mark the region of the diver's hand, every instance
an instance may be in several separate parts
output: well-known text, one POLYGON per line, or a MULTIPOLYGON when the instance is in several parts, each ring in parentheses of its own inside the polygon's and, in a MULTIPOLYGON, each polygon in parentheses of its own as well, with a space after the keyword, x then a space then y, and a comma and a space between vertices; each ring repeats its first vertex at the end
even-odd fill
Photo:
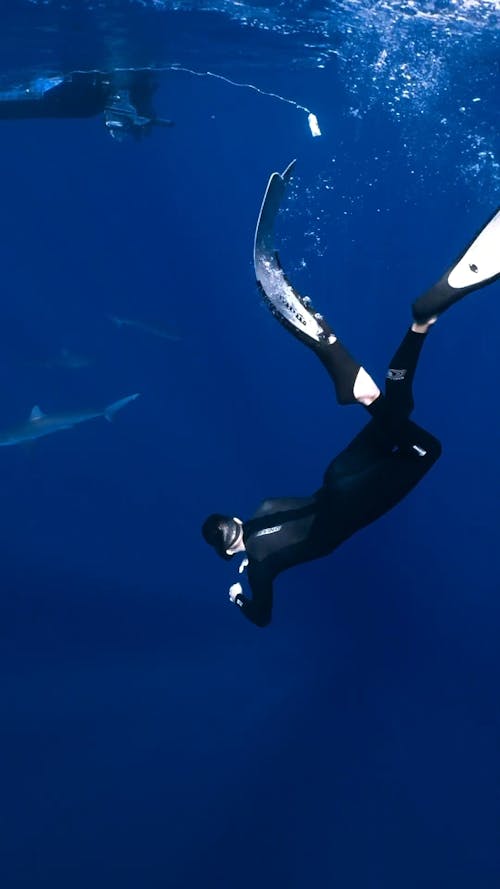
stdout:
POLYGON ((229 598, 232 603, 236 603, 236 597, 242 594, 243 590, 241 584, 237 582, 237 583, 233 584, 229 589, 229 598))

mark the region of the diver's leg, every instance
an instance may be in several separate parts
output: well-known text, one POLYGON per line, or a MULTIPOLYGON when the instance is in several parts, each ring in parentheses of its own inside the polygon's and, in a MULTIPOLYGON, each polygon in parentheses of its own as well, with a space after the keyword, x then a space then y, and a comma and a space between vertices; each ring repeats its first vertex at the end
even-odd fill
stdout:
POLYGON ((272 313, 282 326, 316 354, 324 366, 334 385, 338 403, 342 405, 357 403, 367 406, 380 396, 380 390, 368 373, 343 345, 322 315, 315 311, 309 298, 303 297, 294 290, 283 275, 278 292, 280 297, 272 300, 262 285, 258 282, 259 288, 272 313))
POLYGON ((381 395, 367 406, 369 412, 376 422, 386 427, 385 431, 390 437, 397 439, 399 429, 402 423, 409 418, 414 408, 413 389, 413 382, 418 362, 427 332, 437 318, 433 318, 423 324, 413 323, 406 333, 390 362, 385 381, 385 397, 381 395))
POLYGON ((391 360, 386 376, 385 390, 386 400, 393 413, 402 416, 409 417, 414 408, 413 391, 413 382, 420 354, 429 328, 437 319, 433 318, 424 325, 413 323, 407 332, 391 360))
POLYGON ((307 309, 312 312, 321 329, 321 337, 315 340, 289 323, 285 323, 279 314, 275 312, 275 317, 302 342, 310 347, 317 355, 327 371, 334 384, 338 402, 342 404, 361 403, 374 415, 370 408, 378 402, 387 402, 387 408, 392 414, 407 418, 413 410, 412 386, 418 360, 429 327, 436 321, 435 317, 423 324, 413 323, 392 358, 386 378, 385 400, 378 387, 365 369, 352 356, 331 329, 325 319, 313 310, 308 301, 307 309))
POLYGON ((337 509, 342 505, 346 526, 351 533, 377 519, 403 499, 428 472, 441 455, 441 444, 431 433, 409 420, 404 421, 401 428, 401 445, 395 446, 388 437, 382 435, 377 420, 372 419, 343 451, 332 460, 325 473, 321 492, 332 498, 333 505, 337 509))
POLYGON ((355 359, 351 355, 334 333, 330 332, 326 340, 317 345, 314 350, 331 378, 335 388, 338 403, 342 405, 357 403, 367 407, 379 398, 381 394, 377 385, 362 365, 355 359))
POLYGON ((385 398, 367 371, 348 351, 338 338, 322 315, 315 311, 309 298, 303 297, 294 290, 283 275, 282 291, 287 298, 271 302, 262 285, 260 288, 273 314, 281 324, 301 342, 309 347, 319 358, 334 384, 338 403, 342 405, 358 403, 365 407, 376 421, 387 426, 387 431, 393 438, 400 423, 409 417, 413 409, 412 385, 419 357, 428 329, 436 320, 435 316, 422 323, 414 321, 391 360, 386 379, 385 398))
MULTIPOLYGON (((423 324, 414 322, 407 331, 391 360, 386 377, 385 392, 365 406, 373 418, 343 451, 332 462, 326 471, 324 482, 329 490, 339 489, 352 491, 359 485, 368 501, 374 500, 377 511, 380 504, 388 504, 399 499, 399 492, 411 488, 440 456, 441 446, 436 438, 409 419, 414 407, 413 394, 413 382, 421 351, 429 329, 437 318, 433 318, 423 324)), ((380 510, 382 515, 388 506, 380 510)))

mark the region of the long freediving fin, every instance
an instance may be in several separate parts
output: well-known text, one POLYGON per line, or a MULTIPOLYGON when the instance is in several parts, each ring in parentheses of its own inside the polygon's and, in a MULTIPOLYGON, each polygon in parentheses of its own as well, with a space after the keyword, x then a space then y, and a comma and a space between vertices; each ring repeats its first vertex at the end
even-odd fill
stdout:
POLYGON ((494 213, 440 280, 414 302, 412 308, 416 322, 423 323, 433 316, 438 316, 469 293, 488 285, 500 277, 500 207, 494 213))
POLYGON ((294 159, 286 168, 282 174, 275 172, 270 176, 259 214, 255 233, 254 246, 254 264, 257 272, 258 261, 264 257, 270 260, 276 256, 274 244, 274 226, 286 189, 288 182, 292 175, 296 161, 294 159))
POLYGON ((285 326, 295 332, 318 341, 324 333, 321 323, 322 317, 313 311, 309 301, 298 294, 288 280, 282 268, 274 243, 274 229, 277 216, 296 162, 293 160, 281 174, 274 172, 269 179, 258 217, 254 241, 254 268, 258 286, 266 302, 273 313, 285 326))

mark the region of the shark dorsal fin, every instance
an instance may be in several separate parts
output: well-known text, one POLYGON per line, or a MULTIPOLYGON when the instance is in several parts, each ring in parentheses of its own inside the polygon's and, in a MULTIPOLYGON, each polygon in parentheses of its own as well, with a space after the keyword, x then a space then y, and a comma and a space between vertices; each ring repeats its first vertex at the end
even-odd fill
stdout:
POLYGON ((36 422, 40 420, 45 416, 43 412, 37 404, 32 409, 29 418, 29 422, 36 422))

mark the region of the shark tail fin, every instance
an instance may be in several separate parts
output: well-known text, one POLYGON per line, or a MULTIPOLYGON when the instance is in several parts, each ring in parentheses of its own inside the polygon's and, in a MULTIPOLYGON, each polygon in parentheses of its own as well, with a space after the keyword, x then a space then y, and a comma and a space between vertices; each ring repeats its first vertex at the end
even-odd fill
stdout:
POLYGON ((169 119, 155 117, 151 119, 151 123, 157 126, 162 127, 171 127, 175 125, 175 122, 169 119))
POLYGON ((123 398, 114 402, 105 408, 103 414, 106 420, 110 422, 112 421, 115 414, 129 403, 133 401, 139 397, 140 393, 136 393, 129 396, 123 398))

